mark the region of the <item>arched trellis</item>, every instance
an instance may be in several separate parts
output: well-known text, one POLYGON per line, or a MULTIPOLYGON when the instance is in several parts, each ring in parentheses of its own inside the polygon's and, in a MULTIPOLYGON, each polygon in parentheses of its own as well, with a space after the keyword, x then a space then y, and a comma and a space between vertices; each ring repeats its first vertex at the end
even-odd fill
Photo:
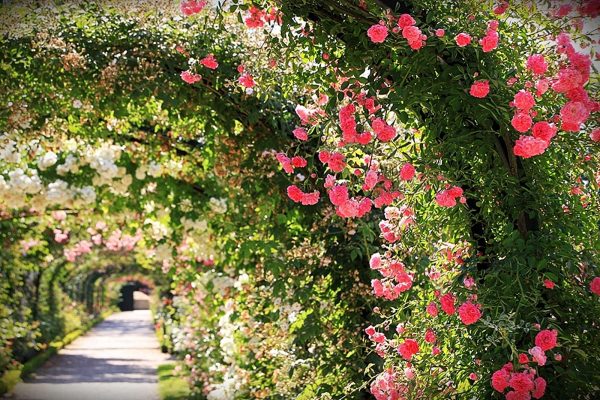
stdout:
MULTIPOLYGON (((128 260, 129 256, 125 255, 122 257, 117 257, 117 260, 112 260, 106 261, 106 264, 102 263, 87 264, 81 267, 76 266, 65 270, 62 280, 65 289, 72 297, 85 304, 89 313, 96 313, 100 311, 105 307, 109 305, 109 300, 106 293, 104 283, 112 279, 117 279, 117 277, 127 275, 142 274, 143 269, 132 260, 128 260)), ((155 278, 151 274, 146 279, 151 287, 156 287, 155 278)), ((66 264, 61 264, 63 270, 66 264)))
MULTIPOLYGON (((365 64, 370 65, 371 74, 368 79, 380 79, 378 82, 382 85, 373 84, 369 89, 371 93, 379 91, 380 86, 399 85, 397 93, 403 93, 395 99, 395 105, 401 105, 406 98, 409 103, 411 101, 411 93, 414 95, 416 91, 418 98, 414 99, 413 104, 406 105, 406 111, 412 115, 404 115, 404 119, 415 117, 419 124, 426 125, 423 132, 418 132, 418 135, 429 135, 430 140, 425 145, 440 149, 440 154, 417 166, 424 171, 428 171, 430 167, 440 174, 450 173, 450 179, 462 181, 462 188, 469 193, 465 200, 464 213, 454 212, 453 216, 458 217, 450 221, 465 228, 457 232, 458 235, 464 234, 475 242, 475 251, 479 255, 465 260, 460 256, 460 276, 456 280, 454 287, 445 287, 448 290, 458 290, 463 278, 469 278, 469 273, 478 275, 477 283, 482 285, 504 273, 508 277, 508 282, 519 282, 520 293, 510 292, 509 290, 494 293, 505 297, 503 301, 522 314, 518 319, 510 316, 502 329, 494 329, 494 332, 511 332, 508 339, 502 334, 501 338, 487 333, 492 344, 495 338, 498 349, 507 344, 510 350, 496 353, 485 351, 482 365, 492 368, 496 364, 496 368, 506 361, 504 358, 513 353, 512 356, 517 355, 514 346, 524 349, 533 339, 529 326, 534 316, 541 319, 540 322, 555 324, 553 318, 547 318, 548 315, 554 316, 553 308, 561 308, 553 305, 555 299, 557 304, 567 304, 571 311, 572 303, 584 298, 583 292, 586 290, 578 282, 564 282, 576 289, 571 292, 577 295, 570 296, 570 292, 543 292, 539 281, 542 273, 548 272, 547 264, 532 265, 539 256, 537 249, 545 248, 541 242, 527 248, 520 248, 517 255, 511 252, 512 258, 506 258, 501 251, 495 261, 498 265, 493 268, 490 260, 494 259, 493 250, 498 243, 516 243, 514 249, 521 245, 523 241, 536 234, 541 228, 539 216, 549 210, 557 210, 559 215, 563 212, 555 204, 548 204, 548 207, 539 207, 540 204, 546 204, 543 199, 544 196, 538 196, 536 193, 545 193, 545 186, 550 187, 558 182, 565 184, 567 176, 564 175, 565 180, 549 179, 546 186, 543 179, 532 179, 529 183, 523 167, 527 163, 514 158, 509 149, 512 147, 511 138, 497 133, 508 126, 508 120, 505 116, 497 117, 494 112, 484 107, 480 107, 466 93, 474 74, 479 74, 481 69, 491 79, 500 82, 497 88, 499 93, 493 100, 501 100, 500 106, 494 102, 493 108, 505 113, 508 109, 506 105, 513 93, 501 82, 508 77, 502 74, 513 74, 513 72, 505 71, 497 76, 494 70, 488 67, 489 64, 503 64, 494 58, 494 54, 484 55, 476 46, 458 50, 451 40, 439 42, 439 48, 434 49, 430 47, 401 59, 399 57, 405 57, 406 44, 399 37, 388 47, 389 42, 385 46, 378 46, 368 42, 364 31, 372 24, 376 24, 383 15, 380 8, 364 9, 353 2, 283 2, 284 14, 303 16, 315 24, 315 29, 322 25, 325 28, 319 32, 324 43, 330 39, 329 36, 340 39, 341 43, 335 43, 330 48, 337 53, 335 48, 338 44, 343 47, 345 43, 348 48, 357 50, 343 53, 343 57, 334 54, 344 62, 350 60, 351 67, 363 71, 365 64), (503 233, 499 234, 501 240, 487 241, 486 234, 492 236, 503 230, 515 230, 515 236, 502 237, 503 233), (440 75, 453 78, 447 80, 454 85, 445 85, 442 87, 435 86, 440 75), (503 168, 497 168, 502 172, 494 176, 493 179, 486 179, 486 174, 494 170, 496 166, 503 165, 503 168), (538 305, 550 305, 551 310, 542 315, 537 313, 538 305), (493 214, 495 211, 501 214, 496 222, 490 218, 492 223, 484 220, 488 217, 487 213, 493 214), (494 201, 485 213, 480 204, 485 204, 490 198, 494 201), (523 327, 509 325, 515 319, 523 323, 523 327), (457 141, 454 146, 452 142, 460 138, 463 133, 468 139, 463 142, 457 141), (527 305, 530 292, 540 296, 531 297, 531 304, 527 305), (354 26, 344 26, 349 19, 356 24, 354 26), (522 205, 530 207, 530 213, 524 212, 522 205), (491 140, 472 141, 471 138, 493 139, 491 140), (492 196, 488 196, 488 189, 492 187, 492 196), (520 257, 529 251, 530 257, 520 257), (519 303, 515 305, 514 298, 519 298, 519 303), (489 129, 480 129, 480 123, 489 129), (411 68, 418 69, 418 73, 411 71, 411 68), (426 83, 419 87, 419 81, 426 83), (438 172, 435 166, 442 166, 438 172), (501 361, 495 359, 492 356, 498 356, 501 361), (484 63, 480 65, 479 60, 484 60, 484 63), (504 119, 502 125, 498 121, 504 119), (504 200, 496 202, 497 198, 504 200), (512 205, 519 204, 518 208, 512 205), (524 291, 522 284, 526 285, 524 291), (473 163, 474 160, 481 164, 473 163), (356 59, 351 60, 352 55, 356 59), (513 263, 515 259, 516 267, 513 263), (450 155, 448 158, 443 156, 450 155)), ((173 101, 167 106, 177 108, 182 105, 182 98, 195 96, 199 104, 206 108, 200 111, 205 118, 218 120, 218 124, 231 128, 228 130, 234 133, 230 138, 218 138, 211 144, 209 139, 207 148, 211 150, 222 150, 228 146, 220 147, 212 144, 222 144, 228 140, 233 150, 231 153, 223 152, 225 154, 219 157, 227 157, 228 154, 234 159, 240 158, 239 149, 247 150, 256 140, 261 141, 258 149, 275 147, 264 138, 274 133, 271 137, 282 139, 291 129, 282 129, 283 135, 276 129, 273 131, 273 125, 261 123, 263 116, 252 115, 252 107, 260 107, 266 111, 265 114, 270 114, 269 104, 261 101, 255 101, 255 96, 246 97, 243 91, 234 91, 230 98, 227 91, 218 88, 219 80, 232 71, 226 69, 235 65, 223 62, 224 68, 215 73, 216 79, 212 79, 213 76, 206 74, 208 76, 195 86, 181 86, 185 95, 173 101), (223 112, 225 103, 233 108, 235 116, 232 120, 241 120, 247 132, 242 132, 231 129, 232 123, 226 120, 227 113, 223 112), (220 77, 221 70, 226 72, 220 77), (220 108, 221 113, 215 111, 220 108), (225 101, 214 101, 223 99, 225 101)), ((240 234, 239 236, 259 244, 252 248, 248 243, 228 243, 224 250, 236 255, 230 258, 231 264, 241 269, 252 268, 256 275, 252 277, 259 281, 262 288, 264 283, 267 288, 273 276, 284 278, 273 285, 277 290, 276 296, 292 292, 302 293, 301 289, 294 286, 294 281, 300 277, 309 278, 326 276, 332 268, 321 268, 325 266, 318 264, 320 268, 306 270, 294 274, 294 268, 289 265, 295 266, 302 263, 284 263, 280 253, 270 259, 265 254, 276 253, 276 245, 266 240, 261 241, 262 238, 272 236, 280 238, 283 243, 300 243, 302 237, 286 236, 280 232, 274 233, 267 229, 261 231, 258 221, 268 221, 274 227, 278 222, 271 215, 260 215, 260 218, 253 219, 251 213, 239 215, 244 222, 230 230, 240 234), (259 226, 256 231, 247 228, 247 225, 259 226), (273 258, 282 262, 269 264, 265 260, 272 261, 273 258), (285 275, 285 272, 290 272, 290 275, 285 275)), ((135 144, 144 143, 144 145, 161 146, 161 144, 179 156, 184 156, 203 150, 203 146, 197 146, 189 137, 178 138, 176 141, 169 137, 168 129, 155 128, 157 139, 150 144, 145 137, 154 131, 147 123, 141 123, 135 127, 143 134, 134 134, 112 133, 81 129, 78 125, 74 130, 84 135, 88 134, 92 136, 100 132, 103 137, 110 137, 118 141, 124 141, 135 144)), ((365 235, 360 238, 364 239, 364 245, 355 243, 361 241, 342 238, 342 233, 338 235, 337 232, 344 232, 344 229, 332 229, 315 224, 312 234, 316 237, 320 227, 330 235, 335 236, 331 241, 324 240, 327 244, 322 246, 327 249, 327 256, 331 256, 338 264, 349 268, 348 265, 359 264, 366 264, 366 255, 376 250, 366 243, 378 234, 365 235), (343 257, 351 251, 352 257, 343 257), (340 253, 333 256, 332 253, 340 253)), ((478 384, 474 378, 470 378, 473 382, 466 381, 473 357, 477 357, 469 352, 471 344, 467 339, 470 339, 468 335, 461 335, 459 341, 464 339, 462 348, 467 350, 455 353, 464 356, 463 359, 453 363, 450 360, 456 355, 454 353, 446 356, 440 363, 447 362, 449 364, 442 368, 444 372, 454 370, 453 374, 447 382, 447 387, 451 387, 458 378, 462 375, 467 383, 463 387, 479 386, 489 389, 489 385, 478 384)), ((81 28, 79 26, 66 28, 66 35, 72 44, 84 37, 87 44, 80 47, 93 56, 90 57, 96 62, 96 66, 106 65, 111 55, 102 54, 98 57, 98 53, 111 53, 102 51, 107 49, 105 38, 100 38, 97 46, 93 37, 93 29, 81 28)), ((267 200, 263 198, 273 196, 277 190, 269 192, 270 188, 248 180, 244 183, 250 183, 246 187, 233 177, 227 182, 230 186, 242 187, 247 190, 245 202, 239 201, 238 205, 255 210, 268 209, 275 201, 271 198, 267 200), (261 189, 255 189, 255 192, 246 188, 252 185, 261 189), (261 200, 262 191, 270 193, 264 196, 261 200), (254 203, 254 197, 261 199, 254 203)), ((351 293, 353 288, 360 287, 361 281, 368 281, 368 268, 349 271, 344 268, 339 268, 339 274, 333 274, 334 287, 339 287, 343 292, 351 293), (351 276, 349 279, 343 275, 351 276)), ((99 270, 90 270, 75 276, 79 283, 75 292, 84 294, 81 300, 89 303, 90 282, 96 282, 98 286, 108 275, 99 270)), ((416 4, 410 4, 410 2, 382 2, 397 9, 396 12, 411 12, 415 17, 422 19, 419 22, 423 28, 434 28, 433 26, 426 26, 437 22, 428 18, 430 16, 424 6, 421 8, 416 4)), ((158 66, 160 71, 169 72, 175 76, 188 66, 185 61, 173 52, 159 52, 158 59, 167 60, 166 63, 158 66)), ((94 81, 90 78, 98 78, 100 70, 99 68, 92 68, 90 73, 81 75, 67 73, 63 75, 60 66, 55 65, 40 72, 44 74, 58 73, 63 81, 83 83, 94 81)), ((133 59, 123 56, 130 65, 141 65, 135 57, 141 57, 142 62, 152 59, 149 56, 148 48, 143 48, 139 54, 127 44, 118 40, 115 47, 117 52, 134 54, 133 59)), ((308 344, 312 333, 321 331, 313 326, 300 324, 294 327, 298 335, 295 339, 301 342, 304 350, 311 348, 308 344)), ((413 265, 409 266, 420 272, 427 268, 431 258, 434 258, 435 254, 427 254, 427 257, 421 254, 412 254, 407 258, 407 265, 410 261, 413 265)), ((399 318, 402 322, 406 318, 419 315, 419 311, 425 308, 425 304, 419 304, 409 310, 401 310, 389 320, 385 327, 388 333, 389 324, 396 323, 399 318)), ((132 28, 132 34, 147 39, 144 32, 135 29, 136 25, 119 19, 108 30, 110 35, 124 28, 132 28)), ((315 317, 318 309, 314 304, 310 304, 310 295, 298 295, 297 298, 306 308, 312 310, 308 315, 302 315, 304 321, 319 320, 315 317)), ((188 294, 191 299, 192 288, 185 285, 188 276, 192 282, 195 277, 192 273, 188 274, 188 265, 182 265, 179 271, 184 278, 180 279, 180 293, 188 294)), ((372 308, 368 305, 363 305, 361 322, 352 321, 343 326, 346 328, 352 326, 352 334, 344 336, 356 336, 357 326, 370 318, 372 308)), ((102 104, 103 111, 110 114, 112 111, 123 111, 123 102, 113 110, 110 103, 118 103, 123 100, 117 96, 106 96, 108 100, 102 104)), ((151 85, 139 91, 135 87, 132 94, 136 96, 148 88, 148 91, 164 100, 165 93, 169 91, 154 90, 165 82, 165 87, 169 82, 166 80, 157 85, 151 85)), ((292 218, 280 224, 281 231, 288 229, 299 231, 302 224, 302 217, 292 218)), ((574 248, 563 249, 568 256, 558 259, 557 265, 571 265, 573 259, 579 258, 578 251, 574 251, 574 248)), ((201 34, 194 38, 181 36, 193 46, 204 49, 208 44, 201 34)), ((570 321, 562 327, 567 331, 587 319, 572 314, 570 321)), ((429 231, 420 232, 426 236, 433 232, 446 230, 447 223, 437 222, 431 224, 429 231)), ((276 99, 274 108, 278 112, 286 108, 284 101, 279 102, 279 90, 273 90, 273 96, 276 99)), ((284 115, 276 115, 278 126, 290 128, 290 118, 284 115)), ((33 106, 44 110, 40 116, 55 115, 47 110, 49 102, 47 104, 43 100, 33 106)), ((585 366, 586 358, 574 351, 564 359, 577 360, 585 366)), ((203 176, 195 176, 203 190, 208 188, 210 192, 209 178, 203 176)), ((229 170, 215 163, 214 170, 226 178, 230 178, 229 170)), ((485 329, 481 327, 461 329, 460 332, 469 333, 475 331, 478 334, 484 335, 485 329)), ((306 150, 309 155, 316 153, 312 143, 301 144, 303 153, 306 150)), ((580 341, 592 350, 595 339, 589 335, 580 341)), ((504 317, 504 305, 493 310, 487 309, 485 312, 497 316, 500 313, 504 317)), ((295 248, 295 255, 300 258, 310 252, 307 248, 295 248)), ((593 251, 581 258, 587 263, 595 264, 593 251)), ((217 55, 220 59, 239 60, 235 57, 227 57, 227 51, 218 52, 217 55)), ((241 308, 246 304, 246 297, 239 295, 236 305, 241 308)), ((460 252, 453 252, 451 248, 446 248, 446 257, 454 258, 460 252)), ((432 322, 427 316, 420 322, 422 327, 429 327, 432 322)), ((553 234, 560 235, 563 232, 569 231, 567 223, 553 234)), ((465 302, 465 296, 471 301, 471 292, 462 289, 461 294, 465 302)), ((336 116, 337 105, 328 107, 327 111, 336 116)), ((442 327, 436 327, 445 333, 452 331, 447 324, 442 327)), ((435 301, 439 295, 429 298, 421 297, 422 302, 435 301)), ((110 122, 104 115, 97 118, 102 124, 110 122)), ((287 209, 278 209, 282 215, 295 213, 287 209)), ((357 232, 352 220, 349 224, 350 232, 357 232)), ((337 293, 331 296, 340 301, 345 297, 337 293)), ((204 304, 205 299, 201 298, 195 304, 192 300, 190 303, 194 305, 204 304)), ((37 119, 35 124, 36 128, 40 128, 43 118, 37 119)), ((580 331, 590 332, 586 329, 575 330, 576 337, 580 337, 580 331)), ((535 170, 540 164, 534 162, 528 166, 535 170)), ((247 314, 251 314, 261 307, 252 307, 247 314)), ((333 97, 339 95, 345 101, 347 100, 340 92, 334 93, 333 97)), ((485 303, 485 291, 478 293, 485 303)), ((577 268, 571 268, 571 273, 579 275, 577 268)), ((392 154, 391 159, 400 154, 400 151, 387 154, 392 154)), ((122 86, 117 88, 120 95, 125 91, 122 86)), ((323 172, 319 164, 315 169, 319 173, 323 172)), ((203 322, 210 326, 210 318, 206 318, 203 322)), ((269 364, 264 369, 267 373, 272 369, 269 364)), ((427 249, 426 254, 432 246, 428 243, 424 247, 427 249)), ((448 320, 448 324, 459 320, 456 318, 448 320)), ((397 352, 392 351, 391 357, 398 357, 397 352)), ((274 171, 266 171, 259 179, 274 171)), ((460 15, 455 19, 459 21, 466 16, 460 15)), ((393 340, 403 340, 402 336, 394 337, 393 340)), ((490 305, 499 302, 497 299, 490 301, 490 305)), ((404 362, 398 359, 392 361, 397 364, 404 362)), ((426 378, 437 379, 432 373, 426 378)), ((489 284, 491 288, 498 287, 498 284, 489 284)), ((336 366, 347 362, 344 357, 342 362, 335 365, 336 366)), ((436 215, 434 206, 429 210, 436 215)), ((247 157, 253 161, 260 157, 247 157)), ((321 261, 328 258, 320 254, 321 261)), ((365 230, 377 229, 374 225, 365 230)), ((27 72, 17 68, 17 73, 27 72)), ((191 114, 200 110, 192 108, 191 114)), ((571 238, 566 236, 564 242, 568 242, 571 238)), ((586 383, 586 378, 581 378, 582 384, 586 383)), ((552 246, 551 253, 555 253, 555 246, 552 246)), ((429 282, 422 276, 421 282, 429 282)), ((351 353, 355 355, 359 353, 353 349, 351 353)), ((236 285, 243 289, 244 283, 236 285)), ((331 305, 329 308, 334 308, 333 302, 327 303, 331 305)), ((217 332, 219 328, 213 327, 213 332, 217 332)), ((426 196, 425 201, 434 201, 426 196)), ((492 14, 487 10, 486 18, 492 14)), ((274 122, 268 118, 264 118, 267 122, 274 122)), ((197 330, 204 333, 202 326, 197 330)), ((392 98, 395 94, 386 92, 392 98)), ((224 191, 222 187, 214 192, 224 191)), ((593 222, 593 217, 585 220, 593 222)), ((554 168, 555 171, 561 171, 561 168, 554 168)), ((198 162, 193 162, 193 165, 199 166, 198 162)), ((335 85, 337 82, 325 82, 335 85)), ((480 343, 489 343, 482 339, 480 343)), ((399 329, 398 334, 401 334, 403 329, 399 329)), ((285 189, 276 194, 281 195, 285 189)), ((580 385, 574 384, 576 390, 580 385)), ((504 323, 503 317, 498 320, 504 323)), ((312 357, 307 354, 306 360, 312 357)), ((346 176, 350 182, 352 177, 346 176)), ((582 239, 588 235, 580 235, 582 239)), ((417 154, 422 155, 422 149, 417 154)), ((225 292, 235 292, 227 289, 225 292)), ((254 383, 260 386, 262 382, 254 383)), ((314 50, 318 54, 320 49, 314 50)), ((587 311, 587 307, 580 308, 587 311)), ((490 370, 484 372, 489 375, 490 370)), ((430 5, 430 2, 421 2, 430 5)), ((250 168, 255 166, 250 163, 250 168)), ((580 243, 575 243, 578 248, 580 243)), ((449 30, 457 27, 449 27, 449 30)), ((48 54, 54 54, 49 50, 48 54)), ((558 240, 554 244, 559 245, 558 240)), ((589 276, 581 279, 589 279, 589 276)), ((584 371, 586 368, 578 368, 584 371)), ((437 376, 443 376, 442 372, 437 376)), ((69 94, 65 97, 70 99, 69 94)), ((97 92, 90 91, 97 95, 97 92)), ((453 236, 450 239, 457 239, 453 236)), ((512 55, 507 58, 512 59, 512 55)), ((354 79, 359 79, 356 75, 354 79)), ((140 82, 133 79, 131 81, 140 82)), ((379 363, 378 359, 374 363, 379 363)), ((426 242, 435 242, 424 240, 426 242)), ((335 315, 333 311, 330 314, 335 315)))
POLYGON ((158 298, 160 294, 156 290, 159 284, 163 285, 165 282, 159 282, 159 277, 146 275, 138 268, 133 266, 128 268, 119 268, 107 271, 100 279, 96 281, 95 288, 95 298, 94 303, 96 309, 100 309, 114 305, 118 297, 118 293, 122 286, 132 283, 148 289, 154 298, 158 298))

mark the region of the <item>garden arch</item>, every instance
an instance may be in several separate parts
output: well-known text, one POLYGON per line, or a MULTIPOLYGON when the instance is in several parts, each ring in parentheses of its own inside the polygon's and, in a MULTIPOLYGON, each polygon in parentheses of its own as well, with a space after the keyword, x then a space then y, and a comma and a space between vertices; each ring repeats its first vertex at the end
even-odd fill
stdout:
POLYGON ((158 300, 157 321, 166 348, 183 358, 196 390, 210 396, 269 398, 393 398, 532 397, 591 396, 600 388, 599 285, 598 141, 597 6, 584 0, 572 5, 466 1, 264 1, 167 3, 102 1, 45 8, 35 2, 3 6, 0 66, 1 95, 0 220, 3 306, 13 317, 3 330, 0 370, 81 319, 106 307, 114 293, 105 289, 129 274, 140 285, 155 284, 158 300))

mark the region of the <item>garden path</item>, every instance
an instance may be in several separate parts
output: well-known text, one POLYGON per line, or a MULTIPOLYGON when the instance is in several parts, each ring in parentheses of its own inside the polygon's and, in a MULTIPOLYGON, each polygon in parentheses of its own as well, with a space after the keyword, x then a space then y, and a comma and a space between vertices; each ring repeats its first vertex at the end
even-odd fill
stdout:
POLYGON ((38 370, 28 379, 15 387, 14 398, 21 400, 151 400, 158 399, 157 367, 168 359, 168 355, 162 354, 152 325, 150 310, 138 310, 113 314, 86 334, 67 346, 38 370))

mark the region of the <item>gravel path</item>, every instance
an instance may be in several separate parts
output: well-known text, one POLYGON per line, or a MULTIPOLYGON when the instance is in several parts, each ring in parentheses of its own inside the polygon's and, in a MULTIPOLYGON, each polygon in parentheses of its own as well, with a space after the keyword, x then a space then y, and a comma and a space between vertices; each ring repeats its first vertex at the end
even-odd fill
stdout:
POLYGON ((161 353, 152 325, 150 311, 144 310, 113 314, 85 335, 79 338, 62 350, 37 371, 33 376, 17 386, 14 393, 14 399, 23 400, 158 400, 157 367, 169 359, 168 355, 161 353))

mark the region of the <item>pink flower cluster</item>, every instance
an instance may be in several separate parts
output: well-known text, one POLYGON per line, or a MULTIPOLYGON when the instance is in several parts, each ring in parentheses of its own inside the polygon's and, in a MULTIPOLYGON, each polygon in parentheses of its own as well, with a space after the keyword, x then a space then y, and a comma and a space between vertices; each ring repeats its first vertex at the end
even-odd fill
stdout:
POLYGON ((541 75, 545 74, 548 69, 548 65, 543 55, 541 54, 534 54, 528 57, 526 65, 528 70, 530 70, 533 74, 537 75, 541 75))
POLYGON ((385 212, 384 210, 385 219, 379 222, 379 227, 383 237, 388 243, 393 243, 400 239, 403 232, 415 223, 415 216, 414 211, 409 207, 405 205, 401 207, 386 207, 385 212))
POLYGON ((372 326, 370 326, 365 329, 365 332, 368 336, 370 340, 374 342, 376 346, 375 351, 381 358, 385 357, 386 348, 388 347, 387 340, 386 336, 382 333, 376 331, 376 329, 372 326))
POLYGON ((107 228, 106 224, 102 221, 101 221, 96 224, 96 225, 95 229, 91 227, 87 229, 87 232, 91 235, 91 239, 94 244, 98 246, 102 244, 102 231, 103 231, 107 228))
POLYGON ((303 125, 315 125, 318 121, 318 116, 323 114, 323 111, 321 109, 313 108, 308 108, 301 105, 297 105, 295 109, 296 113, 300 119, 303 125))
POLYGON ((345 156, 341 153, 337 152, 321 151, 318 155, 319 160, 323 163, 327 165, 331 171, 335 172, 339 172, 343 171, 346 165, 345 156))
POLYGON ((544 351, 551 350, 556 347, 556 341, 558 337, 558 331, 554 329, 544 329, 538 333, 535 337, 535 345, 539 347, 544 351))
POLYGON ((509 6, 509 2, 505 0, 503 0, 499 2, 499 3, 493 10, 494 14, 499 15, 503 14, 508 10, 509 6))
POLYGON ((409 390, 408 386, 399 383, 396 374, 392 367, 377 376, 371 384, 370 389, 371 393, 375 398, 377 400, 405 400, 409 390))
POLYGON ((527 136, 521 135, 519 139, 518 138, 513 149, 514 154, 521 157, 525 158, 529 158, 543 153, 547 149, 549 142, 536 138, 532 136, 527 136))
POLYGON ((109 237, 105 242, 105 246, 108 250, 113 251, 130 251, 134 249, 137 243, 142 237, 142 233, 138 230, 134 236, 127 234, 122 234, 122 231, 119 229, 115 229, 109 237))
POLYGON ((490 52, 497 48, 499 40, 499 35, 497 31, 498 27, 498 21, 494 20, 488 23, 488 27, 485 36, 481 39, 480 39, 479 43, 482 47, 483 52, 490 52))
POLYGON ((19 241, 22 251, 24 255, 32 248, 40 244, 39 240, 33 239, 24 240, 26 239, 19 241))
POLYGON ((295 185, 290 185, 287 189, 287 193, 289 198, 295 202, 304 205, 313 205, 317 203, 320 197, 320 191, 314 191, 310 193, 305 193, 299 188, 295 185))
MULTIPOLYGON (((546 387, 546 381, 541 377, 536 377, 536 370, 526 364, 530 363, 528 355, 523 353, 519 355, 519 363, 525 366, 525 370, 521 372, 517 372, 513 371, 513 363, 506 363, 501 369, 494 372, 491 379, 492 386, 496 391, 503 393, 508 388, 512 389, 505 394, 507 400, 531 399, 529 398, 539 399, 544 395, 546 387)), ((553 349, 557 344, 557 336, 558 332, 555 330, 542 330, 535 336, 535 346, 528 351, 535 363, 539 366, 544 366, 547 361, 546 351, 553 349)), ((561 358, 554 357, 558 360, 561 358)))
POLYGON ((400 294, 408 290, 412 287, 412 276, 407 273, 402 263, 395 260, 389 260, 376 253, 370 259, 370 268, 377 271, 383 276, 383 279, 372 279, 372 285, 375 296, 385 298, 389 300, 393 300, 399 297, 400 294))
POLYGON ((201 80, 202 79, 201 75, 196 74, 188 70, 181 72, 181 77, 183 81, 189 84, 193 84, 201 80))
POLYGON ((356 108, 354 104, 351 103, 341 108, 338 114, 339 124, 342 131, 342 136, 344 144, 358 143, 364 145, 368 144, 372 140, 372 136, 370 132, 364 132, 359 134, 357 131, 357 126, 355 114, 356 108))
POLYGON ((460 33, 455 37, 455 41, 459 47, 464 47, 471 43, 471 37, 469 34, 462 32, 464 33, 460 33))
POLYGON ((600 277, 597 277, 593 278, 590 284, 590 291, 595 294, 599 296, 600 296, 600 277))
POLYGON ((529 91, 521 90, 515 94, 512 104, 518 111, 514 116, 512 122, 513 127, 518 131, 523 133, 528 131, 533 126, 533 136, 528 136, 522 135, 516 142, 513 150, 514 154, 526 158, 542 154, 548 147, 552 138, 556 135, 557 129, 554 125, 545 121, 541 121, 534 124, 529 114, 536 103, 534 97, 529 91))
POLYGON ((210 54, 200 60, 200 64, 201 64, 205 67, 213 70, 217 68, 219 64, 213 54, 210 54))
POLYGON ((427 37, 419 28, 415 26, 416 22, 413 17, 408 14, 403 14, 399 17, 398 24, 398 28, 402 33, 403 38, 406 39, 410 47, 414 50, 418 50, 422 48, 425 44, 427 37))
POLYGON ((409 163, 405 163, 401 168, 400 172, 400 176, 401 180, 405 181, 409 181, 413 179, 415 177, 416 171, 415 167, 411 164, 409 163))
POLYGON ((64 255, 66 260, 70 262, 74 262, 79 256, 90 253, 93 247, 93 243, 86 240, 83 240, 78 243, 71 249, 64 249, 64 255))
POLYGON ((295 156, 290 159, 283 153, 277 153, 276 158, 282 166, 285 172, 289 174, 293 173, 295 168, 302 168, 307 166, 307 160, 300 156, 295 156))
POLYGON ((440 206, 449 208, 454 207, 457 203, 456 199, 459 198, 461 203, 467 202, 463 195, 463 189, 457 186, 453 186, 448 188, 437 193, 435 199, 436 203, 440 206))
POLYGON ((398 347, 397 351, 401 355, 404 360, 410 361, 415 354, 419 352, 419 346, 416 340, 412 339, 405 339, 398 347))
MULTIPOLYGON (((475 323, 482 317, 481 306, 478 304, 474 304, 471 300, 467 300, 458 307, 458 312, 461 322, 466 325, 470 325, 475 323)), ((454 315, 457 310, 455 305, 456 301, 456 297, 452 293, 447 293, 439 297, 440 306, 443 312, 448 315, 454 315)), ((427 307, 426 312, 433 317, 438 317, 438 308, 436 302, 431 302, 427 307)))
POLYGON ((384 142, 388 142, 392 140, 396 137, 396 129, 392 126, 386 123, 382 118, 376 118, 371 122, 371 126, 377 137, 380 141, 384 142))
POLYGON ((66 219, 67 215, 65 211, 61 210, 56 210, 51 213, 52 218, 59 222, 63 221, 66 219))
POLYGON ((252 5, 249 10, 249 16, 244 19, 246 26, 251 29, 263 27, 265 23, 266 12, 252 5))
MULTIPOLYGON (((546 78, 539 79, 535 85, 538 97, 542 95, 551 87, 555 93, 564 95, 568 101, 560 110, 560 115, 555 117, 553 122, 560 122, 562 131, 571 132, 578 132, 589 117, 592 112, 600 111, 600 103, 590 99, 584 87, 589 80, 591 64, 589 56, 576 52, 567 33, 561 33, 556 39, 558 53, 566 55, 569 62, 561 66, 556 76, 550 80, 546 78)), ((513 150, 514 154, 526 158, 544 153, 550 144, 551 139, 556 135, 557 128, 550 123, 544 121, 533 124, 533 118, 537 114, 533 109, 536 103, 532 94, 524 89, 516 94, 512 103, 516 111, 511 123, 515 130, 521 133, 525 133, 533 127, 533 136, 522 135, 516 142, 513 150)), ((543 76, 548 70, 548 65, 543 54, 533 54, 527 58, 526 68, 535 76, 543 76)))
POLYGON ((450 293, 447 293, 440 298, 440 302, 442 310, 448 315, 452 315, 456 312, 455 305, 456 297, 450 293))
POLYGON ((481 318, 482 314, 480 310, 480 306, 476 304, 472 304, 469 300, 461 305, 458 309, 459 316, 462 322, 466 325, 470 325, 476 322, 481 318))
MULTIPOLYGON (((96 231, 91 228, 87 231, 95 236, 92 236, 92 241, 84 240, 79 242, 72 248, 63 250, 64 255, 67 261, 72 262, 76 261, 79 256, 90 253, 94 245, 98 245, 101 244, 101 235, 96 233, 96 231)), ((96 223, 97 229, 103 229, 107 226, 102 222, 96 223)), ((59 230, 58 235, 64 235, 59 230)), ((57 230, 55 230, 55 234, 57 234, 57 230)))
POLYGON ((68 231, 63 231, 60 229, 55 229, 53 230, 54 236, 54 240, 58 243, 65 243, 68 239, 69 238, 68 231))
POLYGON ((546 279, 544 279, 543 283, 544 287, 550 289, 554 289, 555 285, 555 284, 552 280, 546 279))
POLYGON ((205 6, 206 6, 207 2, 203 0, 202 1, 194 0, 186 0, 188 1, 183 1, 180 5, 180 9, 182 13, 186 16, 190 16, 201 12, 205 6))
POLYGON ((326 187, 329 187, 328 194, 330 201, 335 207, 337 215, 343 218, 347 218, 362 217, 371 211, 372 206, 372 202, 369 198, 363 197, 362 199, 350 198, 347 186, 342 184, 334 184, 335 179, 332 175, 328 175, 329 183, 326 183, 326 187))
POLYGON ((282 20, 279 12, 276 8, 272 8, 268 11, 260 9, 255 6, 251 6, 248 12, 248 16, 244 18, 244 22, 247 27, 251 29, 259 28, 263 27, 267 23, 273 22, 281 25, 282 20))
MULTIPOLYGON (((373 138, 372 133, 367 131, 359 133, 357 130, 356 115, 355 117, 356 109, 355 104, 351 103, 339 109, 339 124, 342 131, 342 141, 339 145, 345 145, 355 143, 366 145, 370 143, 373 138)), ((394 127, 387 124, 382 118, 374 118, 371 122, 371 128, 379 140, 386 142, 394 139, 396 135, 396 131, 394 127)), ((366 108, 370 114, 376 112, 380 107, 376 106, 373 98, 367 98, 361 93, 356 99, 358 104, 366 108)))
POLYGON ((239 83, 243 86, 248 89, 253 88, 255 85, 254 77, 250 74, 246 72, 244 72, 239 78, 239 83))
POLYGON ((528 369, 522 372, 514 372, 512 363, 507 363, 499 370, 492 375, 492 387, 498 392, 503 393, 509 387, 509 391, 505 394, 506 400, 525 400, 533 398, 538 399, 544 395, 546 387, 546 381, 541 377, 536 377, 536 373, 535 369, 528 369))
POLYGON ((437 338, 434 331, 433 330, 428 328, 425 334, 425 336, 424 338, 426 342, 432 344, 436 342, 437 338))
MULTIPOLYGON (((394 33, 402 33, 402 37, 406 39, 411 49, 418 50, 424 46, 427 37, 419 28, 415 26, 416 22, 412 16, 408 14, 401 14, 398 20, 397 27, 392 28, 394 33)), ((383 20, 379 23, 371 26, 367 31, 367 35, 373 43, 383 43, 389 34, 388 28, 383 20)))
POLYGON ((302 141, 307 141, 308 139, 308 134, 305 128, 300 127, 296 127, 292 132, 295 138, 302 141))

